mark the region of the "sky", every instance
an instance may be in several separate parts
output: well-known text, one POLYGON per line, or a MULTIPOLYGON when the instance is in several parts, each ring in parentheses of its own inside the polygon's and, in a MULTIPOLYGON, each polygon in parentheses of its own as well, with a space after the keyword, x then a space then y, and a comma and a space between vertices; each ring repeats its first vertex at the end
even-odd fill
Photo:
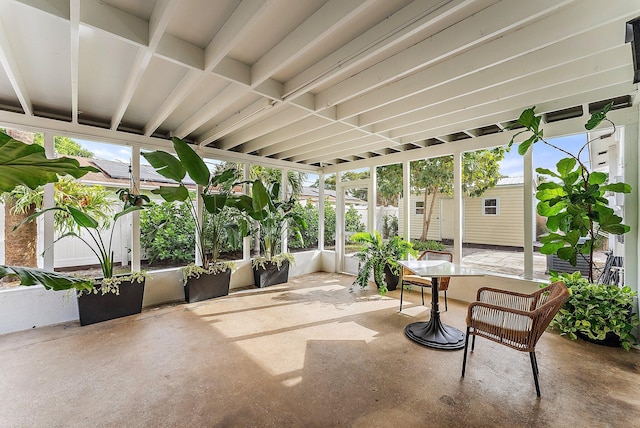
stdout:
MULTIPOLYGON (((541 167, 554 170, 556 165, 559 160, 568 156, 560 151, 539 142, 534 145, 534 156, 533 154, 534 169, 541 167)), ((517 147, 514 145, 509 153, 506 154, 500 166, 500 171, 502 175, 512 177, 523 176, 523 157, 518 154, 517 147)), ((549 142, 572 153, 577 153, 586 142, 586 133, 558 138, 548 139, 549 142)), ((588 160, 588 152, 585 148, 581 157, 583 161, 588 160)))

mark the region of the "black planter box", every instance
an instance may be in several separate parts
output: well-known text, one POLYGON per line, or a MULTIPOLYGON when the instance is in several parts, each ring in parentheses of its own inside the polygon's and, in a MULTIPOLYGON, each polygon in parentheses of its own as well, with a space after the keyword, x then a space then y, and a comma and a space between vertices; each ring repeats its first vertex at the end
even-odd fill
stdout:
POLYGON ((184 288, 185 300, 190 303, 206 300, 213 298, 225 296, 229 294, 231 272, 231 268, 227 270, 213 274, 202 274, 198 277, 189 278, 184 288))
POLYGON ((262 288, 269 286, 288 282, 289 262, 285 259, 278 270, 276 263, 270 262, 265 262, 265 268, 259 267, 253 267, 254 281, 255 287, 262 288))
MULTIPOLYGON (((400 279, 400 275, 395 275, 391 270, 390 266, 387 264, 385 264, 384 273, 384 277, 388 291, 396 290, 400 279)), ((380 289, 383 284, 378 284, 376 281, 376 286, 380 289)))
POLYGON ((125 281, 119 285, 119 295, 110 292, 103 295, 97 284, 98 294, 91 293, 89 294, 84 293, 78 297, 79 318, 81 326, 84 326, 96 323, 141 313, 144 290, 144 280, 142 283, 125 281))

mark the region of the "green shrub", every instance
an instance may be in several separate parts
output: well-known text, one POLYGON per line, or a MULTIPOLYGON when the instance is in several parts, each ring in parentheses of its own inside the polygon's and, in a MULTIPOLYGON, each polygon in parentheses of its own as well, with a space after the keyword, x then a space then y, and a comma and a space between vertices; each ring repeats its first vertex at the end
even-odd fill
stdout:
POLYGON ((288 247, 291 249, 297 249, 318 248, 318 231, 319 219, 318 210, 314 205, 310 204, 303 205, 297 202, 292 210, 303 218, 307 225, 307 230, 300 230, 302 237, 302 242, 295 234, 290 231, 288 237, 288 247))
POLYGON ((324 246, 335 246, 336 219, 336 214, 335 207, 329 203, 325 203, 324 216, 324 246))
POLYGON ((383 216, 382 235, 383 239, 387 239, 394 236, 398 236, 398 219, 396 215, 390 214, 386 214, 383 216))
POLYGON ((187 205, 183 203, 177 204, 169 202, 163 202, 159 204, 153 204, 141 212, 140 224, 141 232, 141 247, 145 250, 149 264, 158 262, 180 264, 192 262, 195 256, 195 231, 193 219, 189 213, 187 205))
POLYGON ((353 205, 350 205, 348 209, 346 210, 345 215, 345 231, 352 232, 361 232, 365 231, 366 227, 362 220, 361 215, 353 205))
POLYGON ((423 241, 415 239, 412 239, 413 248, 420 252, 421 251, 429 250, 436 251, 441 251, 445 250, 445 246, 440 242, 431 240, 427 241, 423 241))

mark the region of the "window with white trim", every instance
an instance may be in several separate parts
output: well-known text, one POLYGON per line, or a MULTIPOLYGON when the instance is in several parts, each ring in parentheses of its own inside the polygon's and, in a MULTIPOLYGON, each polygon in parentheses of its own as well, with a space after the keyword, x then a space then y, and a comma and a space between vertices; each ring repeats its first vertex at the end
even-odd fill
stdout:
POLYGON ((420 215, 424 214, 424 201, 415 201, 415 210, 414 210, 416 215, 420 215))
POLYGON ((494 216, 499 215, 499 198, 483 198, 483 205, 482 203, 483 211, 483 215, 488 216, 494 216))

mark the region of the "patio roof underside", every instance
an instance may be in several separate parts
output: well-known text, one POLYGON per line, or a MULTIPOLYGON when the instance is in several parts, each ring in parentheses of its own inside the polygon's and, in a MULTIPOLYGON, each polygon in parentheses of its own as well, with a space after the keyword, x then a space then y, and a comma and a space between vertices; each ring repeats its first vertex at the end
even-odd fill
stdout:
MULTIPOLYGON (((551 121, 565 119, 564 133, 579 132, 590 109, 601 107, 604 100, 615 99, 621 107, 636 104, 631 45, 625 43, 625 23, 640 15, 638 0, 612 0, 603 5, 599 0, 539 0, 534 2, 481 0, 302 0, 186 0, 3 0, 0 6, 0 123, 59 132, 76 137, 150 147, 167 146, 167 137, 178 136, 200 146, 205 154, 222 159, 243 160, 306 170, 333 170, 390 160, 380 157, 414 150, 417 158, 437 145, 474 149, 508 142, 508 136, 495 135, 517 118, 522 109, 533 105, 551 121)), ((617 123, 637 122, 638 117, 619 109, 617 123)))

